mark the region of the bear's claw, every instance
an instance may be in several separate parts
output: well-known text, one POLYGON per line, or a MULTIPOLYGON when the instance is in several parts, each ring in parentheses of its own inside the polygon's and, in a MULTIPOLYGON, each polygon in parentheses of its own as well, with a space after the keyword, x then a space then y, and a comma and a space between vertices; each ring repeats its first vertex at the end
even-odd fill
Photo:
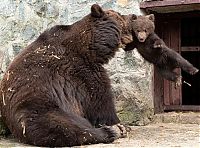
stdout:
POLYGON ((200 71, 196 68, 194 68, 189 72, 192 76, 193 75, 199 72, 200 71))
POLYGON ((118 138, 122 138, 127 137, 127 133, 131 131, 131 128, 122 124, 115 124, 117 125, 113 125, 112 127, 115 131, 117 135, 118 138))
POLYGON ((182 76, 180 76, 176 79, 175 84, 175 89, 176 89, 182 85, 182 76))

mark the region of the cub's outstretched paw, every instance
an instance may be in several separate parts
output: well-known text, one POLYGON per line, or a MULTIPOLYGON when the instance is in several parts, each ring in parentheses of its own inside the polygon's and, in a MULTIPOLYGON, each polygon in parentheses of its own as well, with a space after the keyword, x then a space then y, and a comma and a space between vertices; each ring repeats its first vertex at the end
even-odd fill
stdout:
POLYGON ((181 76, 177 77, 177 78, 175 82, 175 89, 176 89, 182 85, 182 76, 181 76))
POLYGON ((163 44, 161 40, 156 40, 153 45, 153 48, 163 48, 163 44))
POLYGON ((115 131, 117 135, 118 138, 122 138, 127 137, 127 133, 131 131, 131 128, 122 124, 115 124, 117 125, 113 125, 112 127, 115 131))

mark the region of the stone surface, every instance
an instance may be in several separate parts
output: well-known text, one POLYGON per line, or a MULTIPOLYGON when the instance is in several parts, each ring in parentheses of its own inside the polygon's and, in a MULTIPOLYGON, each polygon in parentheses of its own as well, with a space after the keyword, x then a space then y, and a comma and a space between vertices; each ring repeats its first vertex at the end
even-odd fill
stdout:
MULTIPOLYGON (((128 138, 125 138, 119 139, 110 144, 99 144, 91 145, 76 147, 77 148, 105 148, 103 147, 112 148, 121 148, 146 147, 150 148, 157 147, 168 147, 166 148, 173 147, 179 147, 194 148, 198 148, 200 145, 200 126, 197 124, 166 124, 161 123, 157 124, 152 124, 145 126, 133 126, 131 127, 132 131, 128 134, 128 138)), ((21 143, 18 143, 16 139, 8 138, 2 138, 0 141, 0 147, 30 147, 29 145, 25 145, 21 143)))
MULTIPOLYGON (((24 48, 38 37, 40 33, 54 25, 59 24, 71 24, 85 16, 90 12, 90 6, 95 3, 97 3, 105 9, 112 9, 124 14, 128 14, 132 13, 137 14, 141 14, 139 7, 139 0, 63 0, 17 0, 15 1, 5 0, 0 2, 0 63, 0 68, 5 72, 6 68, 16 55, 24 48)), ((114 59, 109 64, 104 66, 108 69, 111 80, 116 101, 117 111, 119 116, 123 122, 127 122, 134 125, 144 125, 150 122, 153 116, 153 101, 151 92, 152 66, 145 62, 137 52, 136 50, 126 53, 122 50, 119 50, 114 59)), ((2 77, 2 72, 0 76, 2 77)))
POLYGON ((165 113, 157 114, 155 115, 153 121, 155 123, 173 123, 188 124, 199 124, 200 126, 200 113, 198 112, 167 112, 169 113, 165 113))
POLYGON ((134 125, 143 125, 148 124, 151 120, 153 116, 153 104, 151 90, 151 79, 152 75, 151 71, 152 67, 142 59, 140 55, 139 55, 135 49, 133 52, 124 52, 121 48, 117 54, 116 54, 115 58, 111 60, 109 64, 105 66, 108 70, 112 81, 112 86, 115 97, 116 103, 116 108, 119 116, 123 122, 127 122, 134 125))

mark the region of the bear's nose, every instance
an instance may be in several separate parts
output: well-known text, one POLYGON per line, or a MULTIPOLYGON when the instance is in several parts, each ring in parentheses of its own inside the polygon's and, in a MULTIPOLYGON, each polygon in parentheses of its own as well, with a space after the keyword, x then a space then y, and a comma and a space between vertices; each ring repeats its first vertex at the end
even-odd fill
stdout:
POLYGON ((143 32, 139 32, 138 35, 138 39, 140 42, 144 42, 146 38, 146 34, 143 30, 143 32))

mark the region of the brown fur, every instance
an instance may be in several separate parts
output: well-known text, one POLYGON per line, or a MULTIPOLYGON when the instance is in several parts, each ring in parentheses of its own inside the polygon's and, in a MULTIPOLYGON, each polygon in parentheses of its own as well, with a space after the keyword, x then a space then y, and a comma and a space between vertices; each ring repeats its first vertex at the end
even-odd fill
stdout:
POLYGON ((132 50, 136 47, 138 51, 142 56, 143 58, 149 62, 154 64, 154 65, 158 70, 161 75, 166 79, 172 81, 176 82, 176 86, 181 84, 181 75, 175 72, 174 71, 175 68, 181 68, 185 71, 193 75, 197 73, 198 69, 196 68, 179 54, 173 50, 167 47, 163 41, 154 33, 154 17, 153 15, 143 16, 137 16, 139 17, 132 15, 133 20, 131 25, 133 34, 133 42, 127 44, 125 48, 124 49, 125 51, 132 50))
POLYGON ((154 15, 152 14, 144 16, 139 16, 133 15, 132 20, 133 20, 131 26, 132 24, 133 33, 134 31, 135 35, 140 42, 144 42, 149 35, 149 34, 153 33, 155 29, 154 20, 154 15))
POLYGON ((22 142, 39 146, 70 146, 97 143, 108 143, 116 139, 116 133, 109 126, 114 125, 120 122, 116 114, 113 99, 109 77, 102 65, 108 62, 114 55, 122 41, 121 40, 123 25, 123 19, 119 24, 118 16, 114 18, 115 14, 120 16, 120 14, 113 12, 113 15, 109 15, 97 5, 91 6, 91 13, 79 21, 71 25, 59 25, 47 30, 40 35, 36 41, 35 41, 20 53, 9 66, 2 80, 0 88, 0 96, 2 117, 8 126, 13 135, 22 142))

